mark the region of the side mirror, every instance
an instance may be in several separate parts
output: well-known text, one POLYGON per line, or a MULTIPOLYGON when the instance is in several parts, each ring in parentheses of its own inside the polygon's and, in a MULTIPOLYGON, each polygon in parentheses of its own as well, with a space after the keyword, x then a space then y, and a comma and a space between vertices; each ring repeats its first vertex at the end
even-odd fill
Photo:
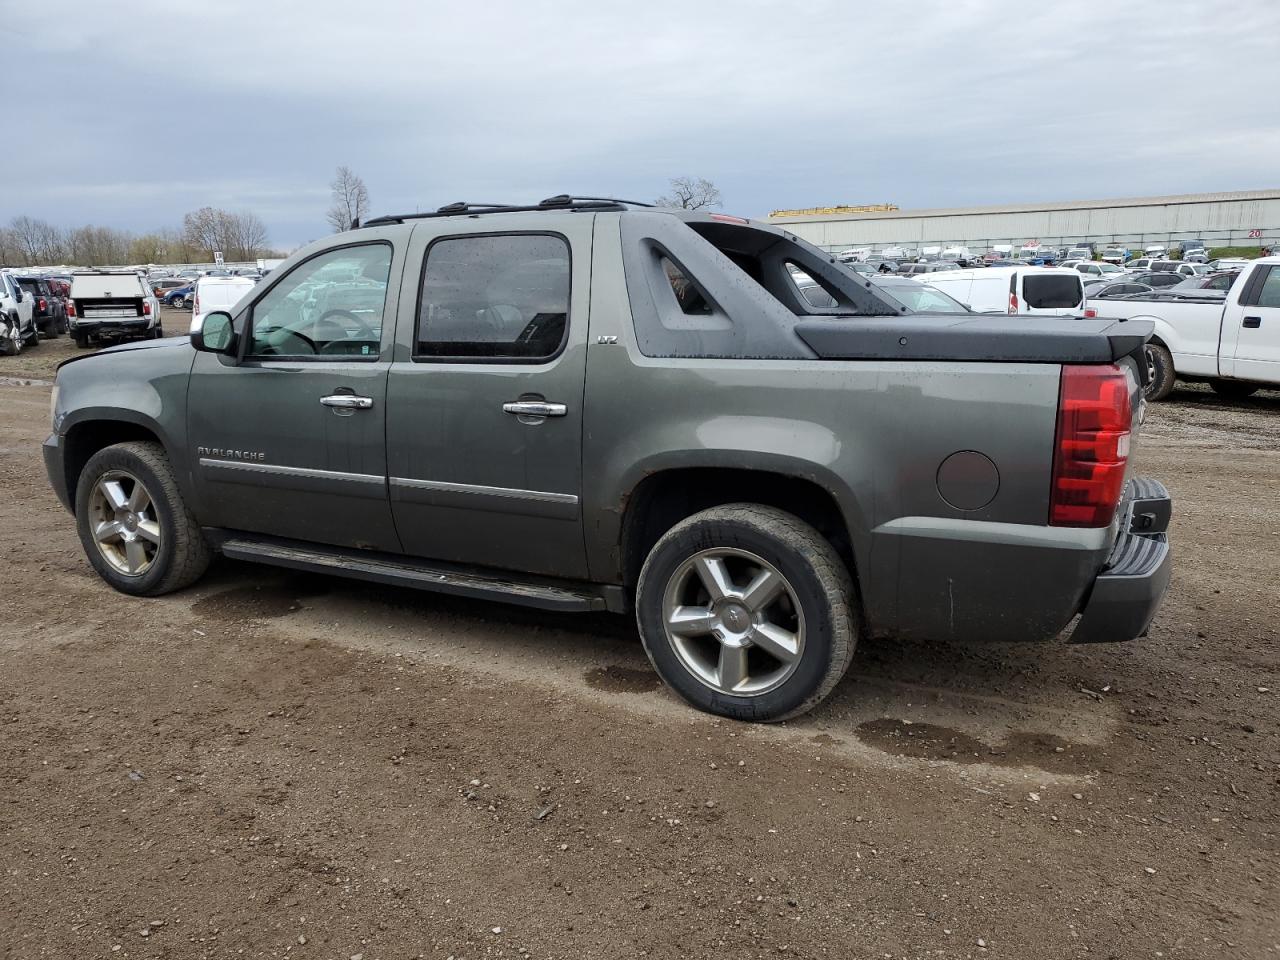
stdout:
POLYGON ((205 315, 202 321, 193 322, 190 332, 190 339, 193 347, 199 351, 230 355, 234 353, 236 340, 231 315, 224 311, 214 311, 205 315))

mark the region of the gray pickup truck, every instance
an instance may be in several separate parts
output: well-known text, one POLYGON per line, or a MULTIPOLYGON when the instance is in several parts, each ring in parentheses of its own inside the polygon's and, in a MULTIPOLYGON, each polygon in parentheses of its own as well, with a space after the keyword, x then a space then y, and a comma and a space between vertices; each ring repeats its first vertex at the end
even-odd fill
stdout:
POLYGON ((185 338, 139 343, 69 360, 59 368, 45 460, 53 489, 74 515, 88 560, 107 583, 128 594, 158 595, 195 582, 215 551, 238 559, 563 611, 633 612, 650 661, 675 692, 700 709, 746 720, 783 720, 815 706, 840 680, 862 635, 1032 642, 1057 637, 1078 615, 1073 642, 1127 640, 1144 634, 1170 581, 1169 496, 1159 482, 1127 476, 1138 423, 1149 323, 918 312, 783 229, 734 217, 563 195, 529 207, 455 204, 431 214, 379 218, 299 250, 231 313, 213 311, 185 338))

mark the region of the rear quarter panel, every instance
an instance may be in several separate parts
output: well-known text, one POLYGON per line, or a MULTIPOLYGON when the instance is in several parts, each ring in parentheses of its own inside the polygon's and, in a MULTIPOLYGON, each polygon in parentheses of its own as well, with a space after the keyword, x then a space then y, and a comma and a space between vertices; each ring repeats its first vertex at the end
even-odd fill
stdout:
POLYGON ((617 244, 597 235, 584 418, 584 513, 589 564, 594 580, 621 581, 620 534, 629 494, 643 478, 658 471, 687 467, 726 467, 771 471, 814 481, 832 493, 848 526, 868 621, 876 631, 939 636, 989 636, 994 639, 1039 639, 1057 633, 1073 615, 1107 551, 1113 531, 1064 532, 1046 527, 1060 372, 1054 364, 654 358, 641 355, 636 343, 617 244), (999 470, 999 486, 990 502, 974 510, 956 509, 939 494, 936 474, 946 457, 961 451, 981 451, 999 470))

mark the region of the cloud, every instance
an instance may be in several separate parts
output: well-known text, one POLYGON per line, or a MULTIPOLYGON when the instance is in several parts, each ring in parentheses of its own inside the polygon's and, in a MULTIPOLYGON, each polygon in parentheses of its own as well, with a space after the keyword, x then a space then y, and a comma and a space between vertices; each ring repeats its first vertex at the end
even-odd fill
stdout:
POLYGON ((580 2, 392 3, 222 1, 212 5, 52 1, 43 16, 57 32, 21 17, 7 52, 9 103, 40 108, 57 122, 18 119, 29 133, 26 149, 0 153, 0 221, 22 212, 64 223, 105 222, 142 229, 177 222, 184 211, 207 203, 257 211, 285 246, 323 233, 327 185, 337 163, 349 164, 366 179, 377 211, 422 209, 458 199, 527 201, 565 190, 652 198, 674 174, 704 175, 720 184, 728 208, 756 216, 776 207, 890 200, 906 207, 1275 187, 1271 158, 1280 128, 1272 74, 1280 4, 1251 6, 1247 17, 1223 17, 1202 3, 1173 0, 1139 16, 1089 3, 1040 7, 932 0, 903 4, 721 2, 620 5, 580 2))

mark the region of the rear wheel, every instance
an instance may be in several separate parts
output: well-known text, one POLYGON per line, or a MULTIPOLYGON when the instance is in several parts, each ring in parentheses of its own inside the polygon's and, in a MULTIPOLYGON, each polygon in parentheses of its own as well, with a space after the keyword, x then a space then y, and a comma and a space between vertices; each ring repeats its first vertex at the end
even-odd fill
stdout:
POLYGON ((644 647, 657 672, 675 692, 696 708, 740 720, 779 721, 806 712, 825 698, 850 666, 856 640, 856 602, 849 573, 833 547, 818 531, 788 512, 753 504, 732 504, 703 511, 677 524, 658 541, 645 561, 637 588, 637 619, 644 647))
POLYGON ((1148 383, 1144 390, 1146 398, 1153 401, 1164 399, 1171 393, 1176 383, 1176 375, 1171 355, 1166 347, 1158 343, 1148 343, 1144 349, 1148 373, 1148 383))
POLYGON ((1227 399, 1244 399, 1254 394, 1260 389, 1260 385, 1249 383, 1244 381, 1215 379, 1210 382, 1212 389, 1219 395, 1227 399))
POLYGON ((77 347, 82 349, 87 348, 90 346, 89 338, 87 334, 78 332, 73 332, 73 338, 74 342, 77 347))
POLYGON ((103 448, 91 457, 81 473, 76 490, 76 514, 78 534, 91 565, 106 582, 123 593, 146 596, 162 595, 189 585, 201 576, 210 562, 210 552, 196 520, 183 501, 170 463, 160 444, 152 442, 128 442, 103 448))

